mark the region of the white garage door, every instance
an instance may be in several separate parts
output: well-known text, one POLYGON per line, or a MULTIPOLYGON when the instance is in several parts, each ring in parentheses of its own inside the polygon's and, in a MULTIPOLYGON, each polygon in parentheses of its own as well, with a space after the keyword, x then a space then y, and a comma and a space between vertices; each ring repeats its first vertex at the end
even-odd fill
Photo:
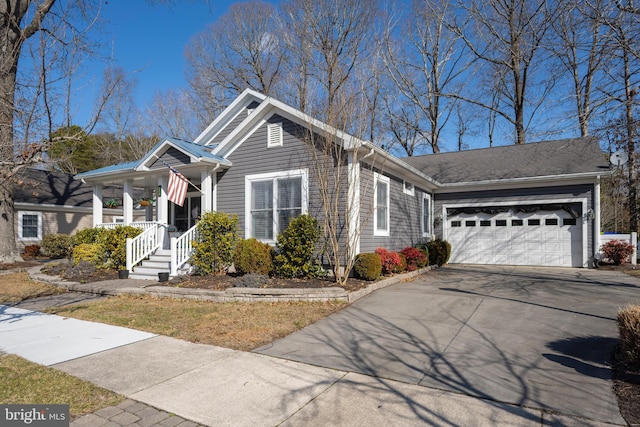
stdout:
POLYGON ((580 218, 574 218, 566 211, 539 211, 535 213, 504 212, 492 215, 487 213, 459 214, 447 218, 447 239, 452 245, 451 263, 518 265, 582 267, 582 226, 580 218))

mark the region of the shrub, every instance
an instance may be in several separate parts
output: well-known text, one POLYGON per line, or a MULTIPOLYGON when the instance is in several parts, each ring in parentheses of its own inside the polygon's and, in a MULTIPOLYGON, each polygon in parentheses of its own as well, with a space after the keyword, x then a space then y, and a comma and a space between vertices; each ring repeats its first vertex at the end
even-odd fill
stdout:
POLYGON ((108 266, 115 269, 123 269, 126 264, 126 239, 135 237, 142 233, 143 230, 139 228, 130 226, 117 226, 114 228, 101 230, 98 236, 98 243, 102 245, 108 266))
POLYGON ((366 280, 377 280, 380 276, 382 272, 382 265, 380 256, 375 253, 361 253, 356 258, 354 262, 354 270, 356 277, 366 280))
POLYGON ((407 261, 405 256, 401 253, 397 253, 398 256, 400 260, 399 264, 394 266, 392 273, 397 274, 401 273, 407 270, 407 261))
POLYGON ((617 323, 619 331, 621 343, 621 349, 626 362, 633 364, 640 364, 640 305, 636 304, 631 304, 619 310, 617 316, 617 323))
POLYGON ((402 260, 397 252, 391 252, 383 248, 377 248, 375 252, 380 258, 382 266, 382 274, 391 274, 395 272, 402 268, 402 260))
POLYGON ((69 256, 71 252, 71 237, 66 234, 48 234, 43 237, 42 244, 42 249, 46 255, 52 258, 65 258, 69 256))
POLYGON ((417 248, 411 247, 405 247, 400 253, 405 256, 407 264, 407 271, 414 271, 427 265, 428 261, 427 257, 424 252, 417 248))
POLYGON ((72 245, 75 246, 81 244, 90 244, 97 243, 100 239, 100 235, 105 229, 101 227, 96 227, 94 228, 86 228, 77 232, 72 238, 72 245))
POLYGON ((261 242, 252 237, 251 239, 241 240, 237 241, 234 251, 233 263, 237 273, 242 275, 247 274, 254 273, 262 275, 268 275, 273 268, 272 259, 272 248, 267 244, 261 242))
POLYGON ((277 254, 274 259, 274 272, 276 276, 288 278, 316 276, 321 275, 325 271, 319 266, 315 265, 312 261, 313 253, 320 236, 320 230, 316 220, 308 214, 304 214, 292 219, 286 229, 277 237, 276 248, 277 254))
POLYGON ((26 245, 24 248, 24 256, 28 258, 34 258, 38 256, 40 251, 41 246, 37 244, 34 244, 30 245, 26 245))
POLYGON ((429 258, 429 264, 434 265, 441 266, 447 263, 449 260, 451 252, 451 247, 450 243, 441 239, 436 239, 427 243, 429 258))
POLYGON ((619 240, 612 240, 602 245, 601 245, 600 249, 604 255, 604 257, 615 265, 620 265, 625 263, 630 256, 632 256, 634 250, 634 246, 627 242, 619 240))
POLYGON ((76 265, 83 261, 88 262, 92 264, 97 267, 103 266, 105 257, 105 252, 104 248, 101 244, 95 243, 82 243, 75 246, 73 250, 73 264, 76 265))
POLYGON ((195 268, 197 274, 204 275, 215 273, 218 274, 226 271, 233 262, 234 246, 238 238, 238 219, 237 215, 230 215, 223 212, 206 212, 202 216, 197 225, 197 229, 198 237, 192 246, 194 251, 191 259, 191 263, 195 268))

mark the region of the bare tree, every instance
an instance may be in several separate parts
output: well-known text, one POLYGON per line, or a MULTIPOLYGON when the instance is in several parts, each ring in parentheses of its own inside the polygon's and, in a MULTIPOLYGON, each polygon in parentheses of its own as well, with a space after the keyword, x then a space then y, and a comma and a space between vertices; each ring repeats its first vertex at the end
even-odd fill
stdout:
POLYGON ((587 136, 589 132, 589 124, 597 109, 602 104, 601 100, 594 99, 595 84, 601 68, 609 53, 607 47, 608 29, 600 18, 601 14, 608 14, 605 9, 611 7, 611 2, 607 0, 593 0, 592 2, 574 1, 566 2, 561 12, 557 13, 557 18, 553 23, 554 35, 549 46, 555 59, 559 61, 562 71, 570 76, 573 92, 572 96, 577 114, 577 120, 581 136, 587 136))
MULTIPOLYGON (((396 128, 394 135, 419 136, 426 141, 434 154, 440 152, 440 134, 449 121, 456 101, 446 96, 447 92, 461 92, 463 85, 455 85, 459 77, 466 72, 471 62, 465 60, 468 56, 458 34, 452 31, 446 23, 455 10, 448 0, 420 0, 414 2, 410 13, 410 17, 401 28, 389 28, 386 40, 384 60, 390 78, 403 99, 396 100, 403 106, 397 112, 389 111, 394 123, 414 128, 402 131, 396 128), (408 104, 411 104, 411 116, 404 116, 408 104)), ((413 155, 415 143, 407 141, 398 141, 407 151, 407 155, 413 155)))
POLYGON ((455 24, 451 27, 462 39, 474 55, 481 61, 490 67, 484 71, 490 72, 495 71, 500 78, 491 88, 499 92, 500 105, 496 106, 484 100, 466 97, 454 93, 449 95, 481 106, 490 110, 513 125, 515 144, 524 144, 526 140, 526 130, 528 124, 553 85, 553 81, 549 79, 536 82, 539 94, 538 99, 529 93, 542 44, 554 18, 555 11, 550 8, 553 2, 545 0, 473 0, 457 2, 464 13, 458 14, 455 24), (533 105, 531 111, 526 113, 527 104, 533 105), (469 18, 468 23, 460 20, 469 18))
POLYGON ((372 52, 373 32, 376 17, 379 11, 375 0, 290 0, 282 6, 281 26, 283 33, 283 40, 287 42, 287 58, 290 66, 287 70, 286 83, 302 80, 297 86, 297 93, 290 97, 297 98, 296 106, 302 110, 324 119, 331 116, 341 117, 337 110, 342 108, 351 109, 345 103, 350 100, 355 101, 355 94, 348 89, 358 86, 349 86, 354 77, 354 71, 358 69, 368 54, 372 52))
POLYGON ((40 161, 51 140, 53 130, 71 121, 63 119, 66 102, 62 101, 68 76, 71 69, 69 58, 80 59, 87 48, 86 32, 90 29, 97 12, 92 3, 60 2, 53 0, 9 0, 0 3, 0 262, 12 262, 20 259, 15 242, 13 185, 23 169, 40 161))
POLYGON ((267 95, 275 95, 280 79, 283 51, 277 32, 276 10, 273 5, 258 0, 233 4, 225 14, 205 30, 194 37, 186 49, 189 81, 193 91, 202 102, 202 108, 211 111, 211 117, 248 87, 267 95))
POLYGON ((154 135, 161 137, 175 137, 187 140, 193 140, 198 134, 199 130, 205 128, 210 122, 210 118, 199 114, 203 111, 198 108, 193 99, 192 94, 184 90, 170 90, 163 93, 159 92, 155 94, 151 104, 146 109, 145 115, 146 119, 145 121, 147 129, 154 135))

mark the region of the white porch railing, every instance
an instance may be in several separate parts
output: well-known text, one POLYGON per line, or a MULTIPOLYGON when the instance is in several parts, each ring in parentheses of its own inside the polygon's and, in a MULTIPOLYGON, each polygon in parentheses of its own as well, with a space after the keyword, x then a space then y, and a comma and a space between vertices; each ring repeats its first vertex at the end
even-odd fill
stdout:
MULTIPOLYGON (((159 235, 160 228, 157 223, 145 222, 144 224, 147 228, 139 235, 134 238, 126 238, 126 268, 128 271, 132 271, 134 266, 157 250, 160 246, 161 242, 159 235)), ((131 225, 137 227, 139 225, 131 225)))
POLYGON ((193 251, 193 241, 197 239, 197 226, 193 226, 179 237, 172 237, 170 241, 171 263, 170 275, 173 276, 177 275, 178 269, 182 267, 187 262, 191 256, 193 251))

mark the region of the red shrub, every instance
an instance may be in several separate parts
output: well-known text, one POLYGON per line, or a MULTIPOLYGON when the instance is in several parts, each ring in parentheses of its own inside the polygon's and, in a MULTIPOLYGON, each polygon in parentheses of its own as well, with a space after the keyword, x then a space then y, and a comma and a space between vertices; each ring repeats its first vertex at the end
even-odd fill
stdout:
POLYGON ((600 249, 604 255, 605 259, 611 262, 616 265, 624 264, 627 260, 633 253, 634 247, 627 242, 619 240, 612 240, 602 245, 601 245, 600 249))
POLYGON ((427 258, 423 251, 416 248, 410 247, 406 247, 400 252, 405 256, 407 263, 407 271, 413 271, 423 267, 427 264, 427 258))
POLYGON ((402 260, 397 252, 391 252, 383 248, 377 248, 375 252, 380 257, 382 265, 383 274, 390 274, 400 272, 402 271, 402 260))

